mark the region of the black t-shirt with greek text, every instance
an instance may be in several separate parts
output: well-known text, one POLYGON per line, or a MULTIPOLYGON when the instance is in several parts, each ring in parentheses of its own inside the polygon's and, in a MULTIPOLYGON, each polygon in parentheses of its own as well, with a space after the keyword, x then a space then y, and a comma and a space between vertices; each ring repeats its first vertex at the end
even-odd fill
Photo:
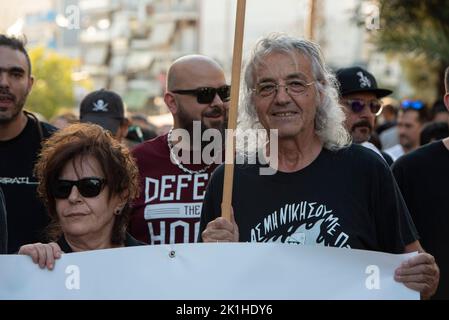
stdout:
MULTIPOLYGON (((277 242, 361 249, 403 254, 405 245, 418 239, 417 233, 393 176, 386 163, 370 150, 358 145, 353 145, 338 151, 323 149, 317 158, 307 167, 294 173, 277 172, 276 174, 263 176, 259 174, 260 165, 236 165, 234 174, 233 197, 232 202, 241 242, 277 242)), ((201 217, 200 236, 208 222, 213 220, 221 214, 222 191, 224 168, 222 165, 214 172, 207 189, 201 217)))

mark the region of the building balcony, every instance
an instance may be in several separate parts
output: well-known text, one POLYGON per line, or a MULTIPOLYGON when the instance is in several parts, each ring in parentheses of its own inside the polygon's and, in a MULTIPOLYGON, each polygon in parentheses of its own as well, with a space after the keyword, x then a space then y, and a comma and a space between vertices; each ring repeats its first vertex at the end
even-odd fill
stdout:
POLYGON ((105 43, 110 42, 111 38, 111 34, 110 31, 106 30, 97 30, 92 27, 85 30, 81 31, 79 38, 81 43, 105 43))
POLYGON ((79 5, 80 9, 83 14, 91 15, 100 14, 104 14, 108 12, 116 11, 119 7, 120 4, 118 0, 94 0, 96 1, 88 0, 80 0, 79 5))
POLYGON ((156 21, 154 22, 175 21, 198 21, 200 17, 200 15, 198 11, 180 11, 174 10, 176 11, 162 12, 155 12, 152 16, 151 14, 150 19, 156 21))

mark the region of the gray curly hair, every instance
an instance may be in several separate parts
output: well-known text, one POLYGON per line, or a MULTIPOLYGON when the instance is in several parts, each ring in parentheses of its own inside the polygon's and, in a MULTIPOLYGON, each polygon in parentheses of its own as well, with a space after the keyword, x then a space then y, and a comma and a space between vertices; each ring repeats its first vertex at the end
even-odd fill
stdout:
MULTIPOLYGON (((240 106, 238 131, 243 132, 249 129, 263 129, 258 117, 253 101, 253 89, 255 85, 255 79, 254 74, 257 67, 263 58, 274 52, 278 52, 290 54, 296 51, 308 57, 312 64, 312 70, 315 80, 315 84, 317 91, 321 93, 321 98, 318 94, 318 105, 315 120, 315 131, 327 150, 338 150, 350 144, 351 140, 350 136, 344 126, 345 116, 344 112, 338 102, 338 83, 332 72, 328 70, 324 62, 321 51, 318 45, 310 41, 296 38, 286 35, 277 33, 273 33, 259 40, 246 64, 244 78, 244 84, 242 102, 240 106)), ((237 151, 247 150, 250 154, 252 147, 261 146, 268 142, 267 136, 258 136, 258 143, 252 143, 240 138, 237 134, 237 151)))

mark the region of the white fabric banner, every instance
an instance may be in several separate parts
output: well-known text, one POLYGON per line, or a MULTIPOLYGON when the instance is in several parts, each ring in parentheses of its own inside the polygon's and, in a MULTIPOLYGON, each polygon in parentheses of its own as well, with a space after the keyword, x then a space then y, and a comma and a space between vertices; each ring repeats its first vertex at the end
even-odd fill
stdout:
POLYGON ((65 254, 57 261, 54 270, 41 269, 26 256, 14 255, 0 255, 0 299, 136 299, 243 300, 314 299, 419 299, 419 294, 394 281, 394 270, 405 260, 415 254, 394 255, 376 252, 312 246, 301 246, 285 244, 235 243, 187 244, 143 246, 65 254))

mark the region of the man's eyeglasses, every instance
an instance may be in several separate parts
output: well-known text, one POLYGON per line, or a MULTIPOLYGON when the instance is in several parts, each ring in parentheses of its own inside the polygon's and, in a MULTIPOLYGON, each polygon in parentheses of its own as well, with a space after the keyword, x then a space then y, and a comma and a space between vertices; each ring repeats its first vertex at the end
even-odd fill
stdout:
POLYGON ((371 112, 377 116, 381 113, 382 108, 382 104, 379 100, 375 100, 367 101, 356 99, 344 99, 341 101, 355 113, 359 113, 362 112, 368 102, 369 104, 369 108, 371 112))
POLYGON ((80 194, 84 197, 90 198, 98 196, 103 188, 106 180, 102 178, 91 177, 87 177, 79 180, 57 180, 53 183, 51 191, 54 197, 60 199, 64 199, 68 198, 74 185, 76 186, 80 194))
POLYGON ((203 104, 207 104, 212 103, 217 93, 223 102, 229 101, 230 97, 231 88, 228 84, 218 88, 208 87, 201 87, 196 89, 186 90, 174 90, 171 92, 178 94, 185 95, 189 95, 196 96, 198 103, 203 104))
POLYGON ((412 109, 419 110, 425 107, 425 103, 419 100, 403 100, 401 104, 401 107, 405 109, 412 109))
POLYGON ((299 95, 305 92, 309 86, 313 84, 315 81, 308 83, 298 80, 292 80, 294 81, 289 81, 284 85, 279 84, 275 83, 261 83, 256 85, 256 88, 252 89, 258 95, 262 97, 267 97, 271 96, 276 93, 276 95, 280 87, 285 87, 286 93, 293 95, 299 95))

